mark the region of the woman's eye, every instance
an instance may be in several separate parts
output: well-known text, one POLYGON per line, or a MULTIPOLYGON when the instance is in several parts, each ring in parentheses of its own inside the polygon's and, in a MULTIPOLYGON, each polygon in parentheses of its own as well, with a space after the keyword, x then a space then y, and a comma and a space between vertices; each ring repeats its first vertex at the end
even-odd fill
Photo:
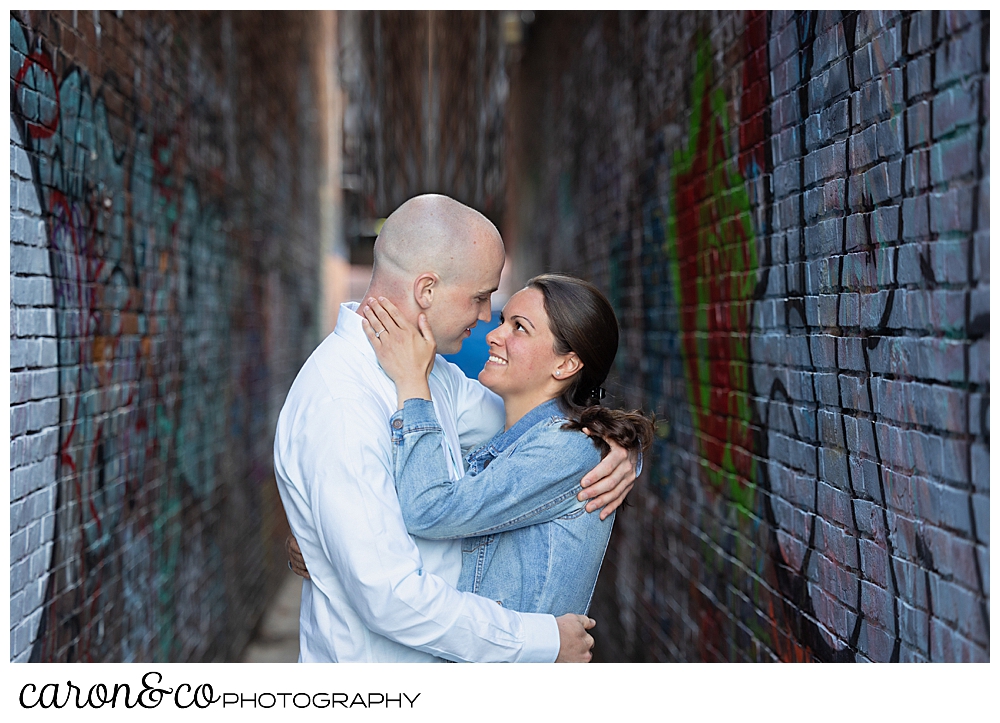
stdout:
POLYGON ((521 323, 517 322, 516 324, 515 322, 515 328, 518 330, 524 331, 526 329, 525 328, 521 323))

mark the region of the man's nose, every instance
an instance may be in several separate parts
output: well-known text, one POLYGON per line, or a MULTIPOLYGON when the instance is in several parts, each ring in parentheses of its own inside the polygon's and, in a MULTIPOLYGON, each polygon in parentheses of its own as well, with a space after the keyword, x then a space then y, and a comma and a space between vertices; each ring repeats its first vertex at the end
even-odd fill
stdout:
POLYGON ((492 318, 492 311, 491 307, 487 303, 481 311, 477 319, 484 322, 490 322, 492 318))

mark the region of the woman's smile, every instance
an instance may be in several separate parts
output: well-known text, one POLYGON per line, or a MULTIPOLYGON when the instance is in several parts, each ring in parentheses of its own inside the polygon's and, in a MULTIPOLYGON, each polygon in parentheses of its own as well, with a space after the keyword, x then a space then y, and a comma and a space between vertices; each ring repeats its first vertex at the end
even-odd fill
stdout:
POLYGON ((519 410, 523 413, 552 397, 558 390, 555 371, 561 361, 553 349, 555 343, 544 306, 544 296, 540 290, 528 288, 515 293, 508 301, 500 315, 500 325, 489 333, 486 338, 489 348, 489 356, 479 375, 479 381, 502 398, 509 412, 519 410))

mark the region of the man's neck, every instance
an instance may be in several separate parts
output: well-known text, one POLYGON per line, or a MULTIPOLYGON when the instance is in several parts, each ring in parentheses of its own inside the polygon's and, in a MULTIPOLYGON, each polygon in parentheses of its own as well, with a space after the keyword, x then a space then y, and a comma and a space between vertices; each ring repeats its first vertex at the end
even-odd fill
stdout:
POLYGON ((384 287, 376 284, 371 284, 362 296, 358 307, 355 313, 362 315, 363 309, 367 304, 368 298, 375 298, 384 297, 394 304, 399 310, 403 312, 404 317, 412 323, 416 324, 416 314, 411 314, 411 308, 402 297, 397 290, 384 287))

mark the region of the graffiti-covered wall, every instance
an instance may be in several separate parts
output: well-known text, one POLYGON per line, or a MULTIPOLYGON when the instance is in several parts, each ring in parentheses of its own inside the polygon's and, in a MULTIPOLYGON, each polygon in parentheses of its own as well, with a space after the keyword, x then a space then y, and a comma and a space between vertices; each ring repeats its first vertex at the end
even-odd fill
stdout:
POLYGON ((632 506, 619 515, 591 614, 599 620, 597 654, 607 660, 989 660, 989 14, 976 12, 778 12, 539 14, 512 83, 514 141, 508 173, 519 215, 504 231, 524 276, 545 268, 591 277, 609 294, 624 327, 613 388, 617 403, 657 413, 657 439, 632 506))
POLYGON ((318 247, 314 133, 308 122, 314 89, 308 66, 309 22, 293 13, 12 12, 10 19, 11 173, 11 660, 19 661, 195 661, 232 659, 242 648, 275 586, 284 521, 273 480, 270 452, 277 412, 296 369, 314 345, 318 247))

